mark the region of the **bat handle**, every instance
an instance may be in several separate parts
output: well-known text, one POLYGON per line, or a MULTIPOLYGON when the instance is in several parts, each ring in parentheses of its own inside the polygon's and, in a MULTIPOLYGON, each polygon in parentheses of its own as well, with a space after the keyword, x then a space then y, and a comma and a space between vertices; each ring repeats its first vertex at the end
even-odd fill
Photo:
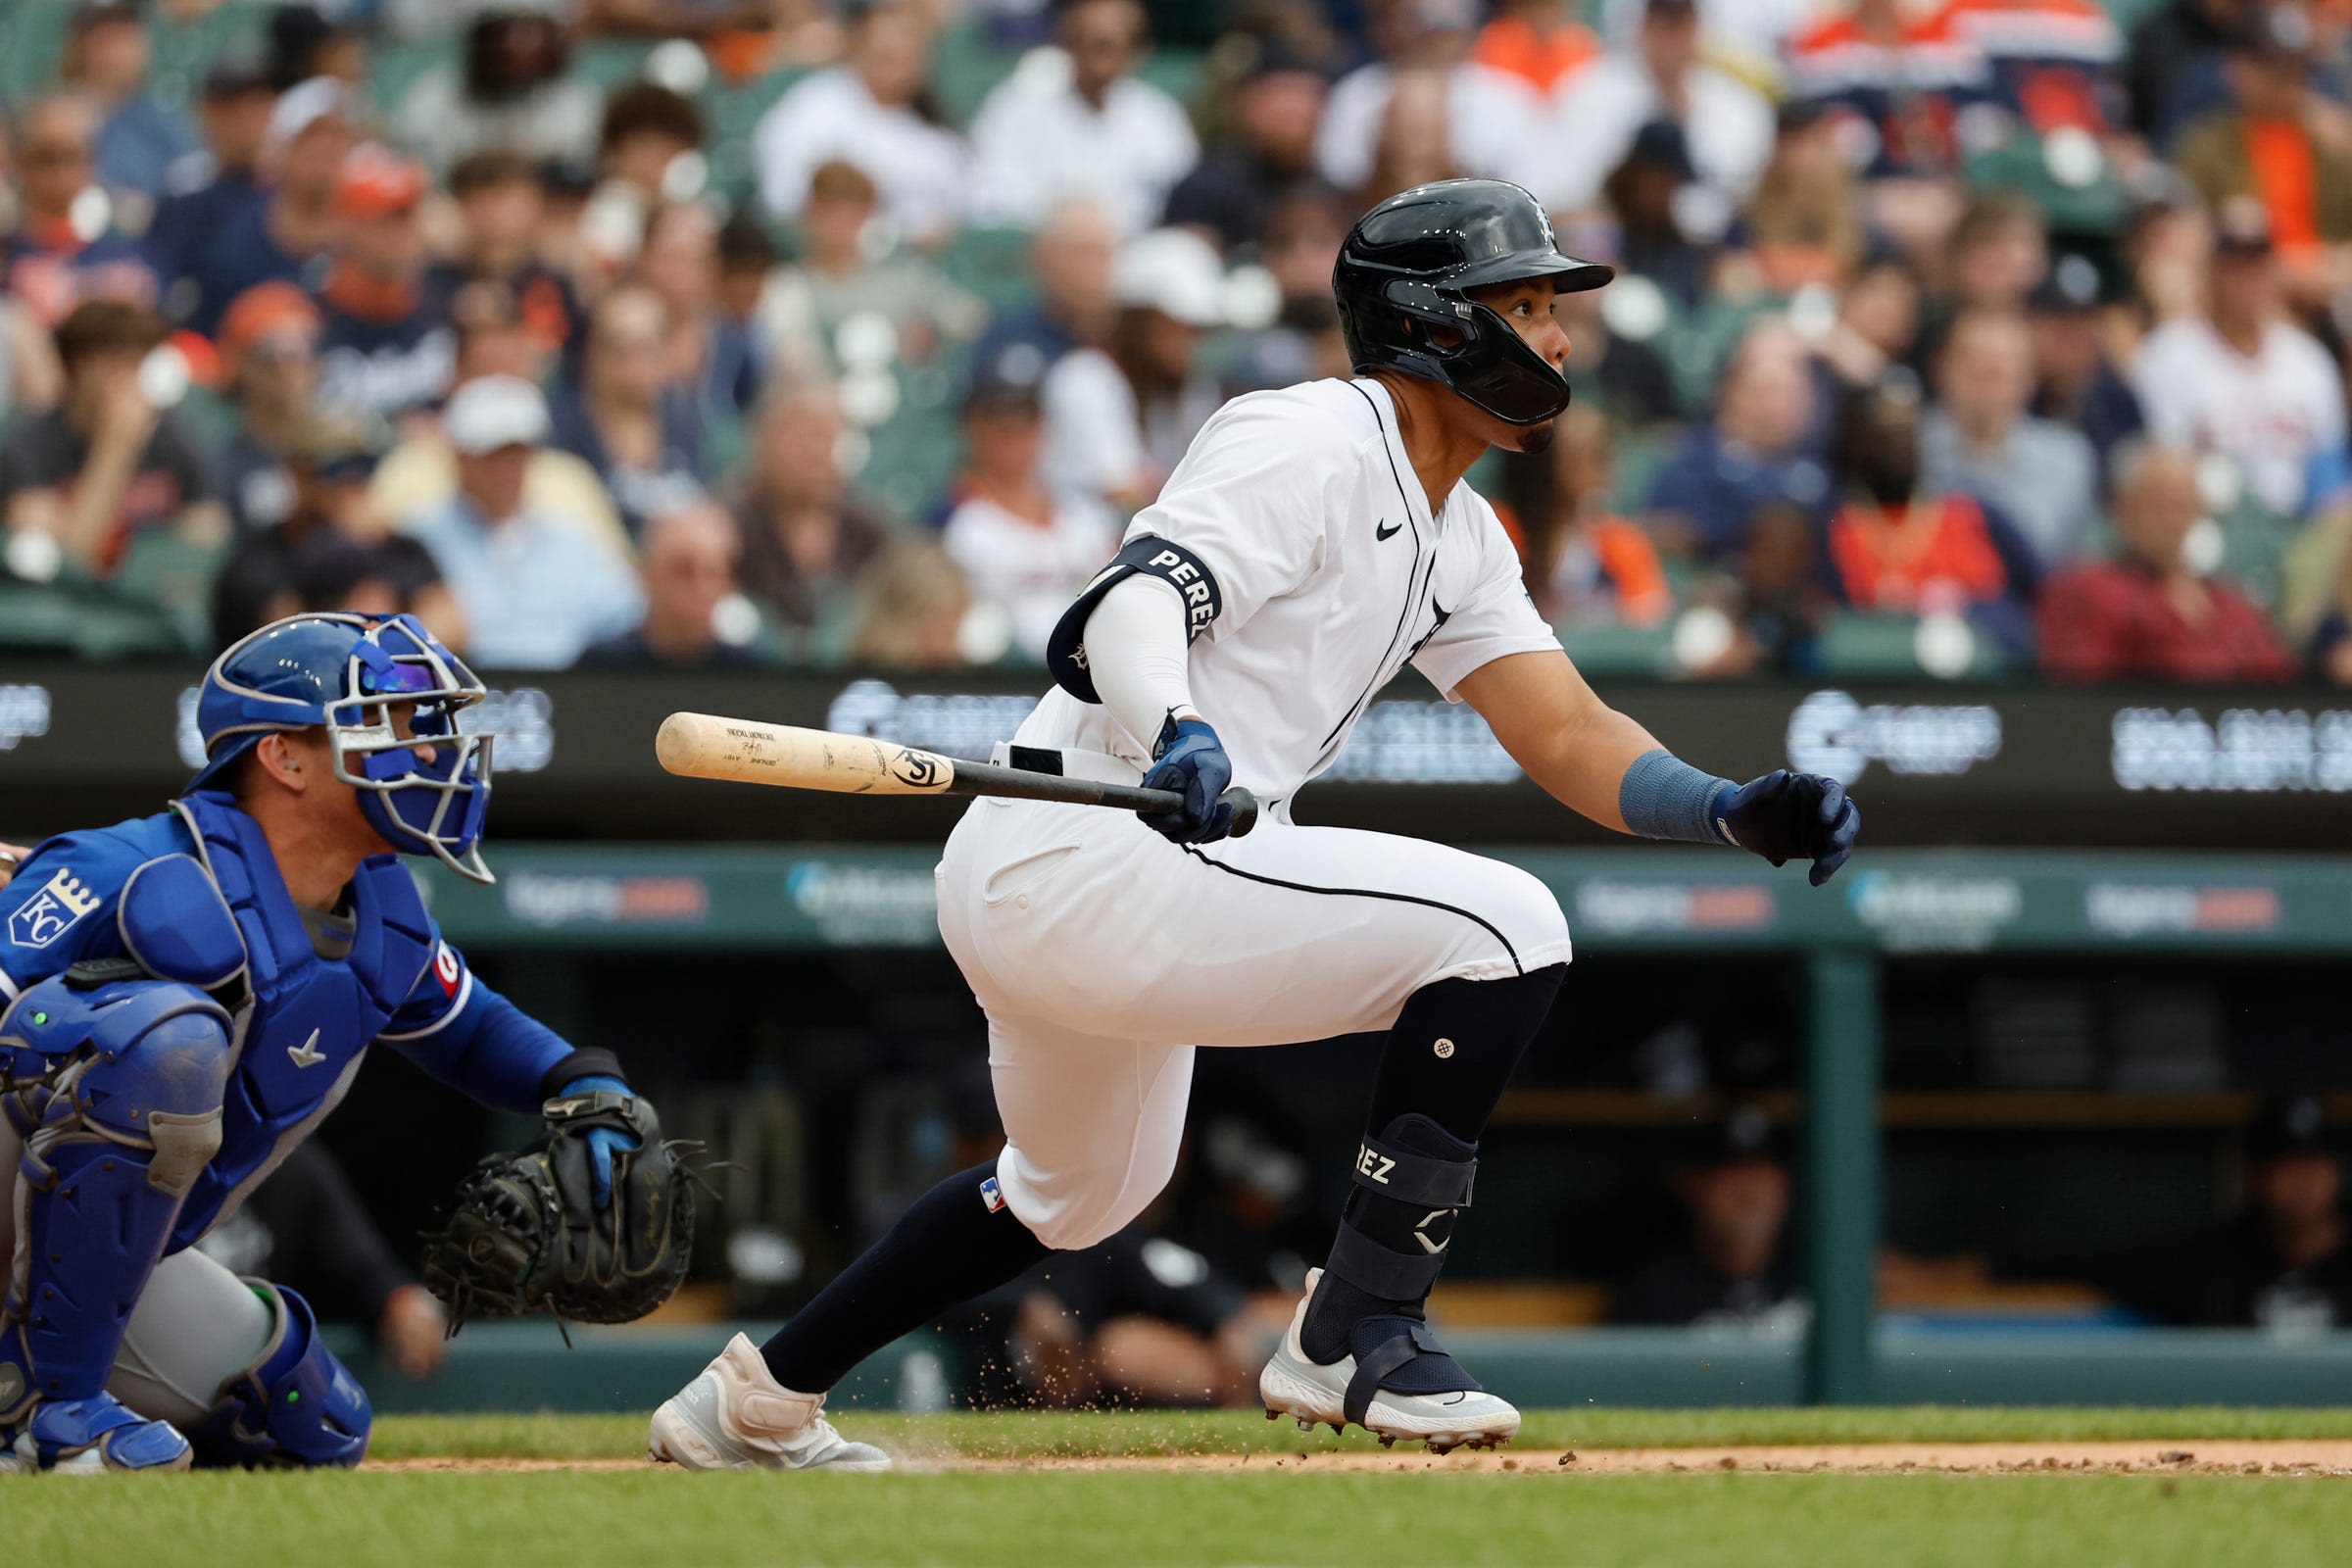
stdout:
POLYGON ((1256 824, 1260 809, 1258 801, 1250 791, 1236 785, 1219 796, 1219 804, 1231 806, 1233 814, 1230 836, 1238 838, 1248 835, 1256 824))

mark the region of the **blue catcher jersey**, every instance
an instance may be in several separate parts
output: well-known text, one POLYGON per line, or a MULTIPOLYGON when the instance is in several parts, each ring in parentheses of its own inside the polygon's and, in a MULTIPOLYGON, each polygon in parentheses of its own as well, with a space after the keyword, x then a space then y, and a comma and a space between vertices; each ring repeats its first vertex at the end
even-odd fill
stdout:
POLYGON ((202 1235, 239 1193, 262 1176, 341 1099, 368 1046, 379 1039, 474 1096, 520 1110, 537 1107, 542 1078, 570 1049, 476 983, 456 950, 441 940, 407 869, 390 854, 363 862, 333 918, 308 916, 294 905, 258 826, 223 794, 200 790, 156 815, 49 839, 28 858, 0 902, 0 1006, 29 985, 84 959, 128 956, 119 914, 120 896, 135 870, 161 856, 192 855, 204 864, 228 905, 246 948, 249 999, 238 1014, 236 1054, 225 1098, 222 1147, 188 1196, 171 1245, 175 1250, 202 1235))

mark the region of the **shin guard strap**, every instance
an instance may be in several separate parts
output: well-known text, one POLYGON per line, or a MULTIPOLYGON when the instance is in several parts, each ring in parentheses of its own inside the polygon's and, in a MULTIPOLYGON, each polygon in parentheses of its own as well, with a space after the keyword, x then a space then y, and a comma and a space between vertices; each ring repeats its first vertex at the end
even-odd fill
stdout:
POLYGON ((1355 1184, 1378 1196, 1424 1208, 1465 1208, 1471 1205, 1477 1159, 1448 1160, 1366 1134, 1362 1139, 1351 1174, 1355 1184))
POLYGON ((1352 1226, 1344 1222, 1338 1230, 1325 1266, 1327 1272, 1370 1295, 1388 1301, 1412 1302, 1425 1298, 1441 1273, 1445 1259, 1443 1251, 1418 1255, 1391 1250, 1352 1226))
POLYGON ((1399 1318, 1395 1320, 1406 1332, 1383 1341, 1359 1359, 1344 1396, 1344 1410, 1348 1420, 1359 1426, 1366 1425, 1370 1405, 1385 1381, 1409 1362, 1425 1355, 1445 1354, 1434 1333, 1425 1322, 1399 1318))

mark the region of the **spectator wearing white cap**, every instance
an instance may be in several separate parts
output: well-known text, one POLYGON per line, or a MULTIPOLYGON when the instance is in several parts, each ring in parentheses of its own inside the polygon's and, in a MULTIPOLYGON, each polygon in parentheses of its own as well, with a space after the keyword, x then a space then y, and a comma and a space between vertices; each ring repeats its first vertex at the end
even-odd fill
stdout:
POLYGON ((972 123, 975 215, 981 221, 1029 229, 1066 200, 1092 200, 1113 213, 1124 232, 1138 232, 1157 220, 1168 193, 1199 157, 1199 145, 1185 111, 1170 94, 1133 74, 1146 47, 1146 14, 1139 0, 1069 0, 1058 13, 1054 46, 1033 51, 983 102, 972 123))
POLYGON ((343 163, 357 144, 356 113, 347 84, 331 77, 316 77, 279 95, 264 136, 260 166, 268 199, 232 207, 210 231, 180 234, 154 258, 165 270, 165 302, 179 323, 207 337, 216 333, 231 301, 263 281, 283 280, 314 286, 323 278, 327 255, 340 230, 336 205, 343 163))
POLYGON ((788 89, 760 119, 754 133, 760 195, 770 214, 779 219, 797 219, 807 201, 810 175, 818 166, 837 158, 851 162, 870 175, 882 193, 884 214, 908 237, 921 240, 943 236, 955 228, 967 205, 968 152, 960 137, 939 122, 926 97, 932 39, 919 5, 879 0, 859 12, 852 27, 846 65, 810 74, 788 89))
POLYGON ((1113 288, 1121 308, 1104 348, 1081 347, 1056 361, 1040 385, 1046 431, 1043 470, 1051 488, 1101 499, 1127 513, 1150 503, 1221 400, 1219 388, 1201 369, 1200 351, 1207 332, 1226 323, 1223 267, 1213 247, 1193 230, 1163 227, 1127 242, 1113 269, 1113 288))
POLYGON ((1317 137, 1315 155, 1318 172, 1333 187, 1372 202, 1394 191, 1372 188, 1392 96, 1401 78, 1434 77, 1443 89, 1447 150, 1454 172, 1506 179, 1532 186, 1538 182, 1543 103, 1524 79, 1468 59, 1482 15, 1476 0, 1389 0, 1377 10, 1372 33, 1383 58, 1343 77, 1331 90, 1317 137))
POLYGON ((459 491, 447 504, 412 520, 408 530, 431 552, 472 630, 468 655, 475 663, 491 668, 559 669, 570 666, 589 646, 631 630, 644 614, 644 595, 628 564, 574 521, 527 507, 524 480, 534 452, 549 435, 549 412, 539 389, 517 377, 490 374, 466 383, 449 401, 443 423, 457 461, 459 491))

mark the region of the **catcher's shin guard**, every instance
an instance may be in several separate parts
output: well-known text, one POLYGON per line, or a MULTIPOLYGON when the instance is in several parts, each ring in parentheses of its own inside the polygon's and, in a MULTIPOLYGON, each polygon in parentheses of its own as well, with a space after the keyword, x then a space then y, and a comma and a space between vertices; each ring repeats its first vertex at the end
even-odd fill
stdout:
POLYGON ((0 1107, 24 1143, 16 1179, 21 1219, 14 1270, 0 1319, 0 1468, 181 1468, 189 1462, 189 1445, 166 1423, 141 1420, 104 1392, 129 1317, 167 1243, 187 1193, 218 1150, 232 1030, 227 1012, 199 990, 175 983, 69 974, 28 987, 0 1019, 0 1107))
POLYGON ((244 1282, 270 1303, 275 1318, 270 1338, 252 1363, 223 1382, 215 1407, 188 1432, 199 1468, 273 1466, 318 1468, 357 1466, 365 1456, 371 1427, 371 1407, 366 1392, 323 1344, 313 1310, 297 1292, 265 1281, 249 1279, 244 1282))
POLYGON ((1291 1413, 1304 1426, 1359 1424, 1388 1441, 1425 1441, 1433 1451, 1501 1445, 1517 1432, 1520 1417, 1514 1406, 1489 1394, 1439 1344, 1421 1307, 1441 1271, 1454 1216, 1471 1201, 1476 1163, 1471 1151, 1424 1117, 1404 1116, 1362 1144, 1352 1173, 1357 1187, 1324 1268, 1310 1273, 1307 1293, 1259 1381, 1269 1417, 1291 1413), (1390 1233, 1401 1229, 1409 1250, 1383 1244, 1364 1225, 1376 1213, 1393 1220, 1400 1210, 1407 1224, 1383 1226, 1390 1233))
POLYGON ((658 1409, 649 1426, 648 1458, 692 1469, 831 1469, 870 1473, 890 1468, 891 1458, 879 1448, 843 1439, 822 1412, 825 1396, 797 1393, 777 1383, 748 1337, 738 1333, 701 1374, 658 1409))

